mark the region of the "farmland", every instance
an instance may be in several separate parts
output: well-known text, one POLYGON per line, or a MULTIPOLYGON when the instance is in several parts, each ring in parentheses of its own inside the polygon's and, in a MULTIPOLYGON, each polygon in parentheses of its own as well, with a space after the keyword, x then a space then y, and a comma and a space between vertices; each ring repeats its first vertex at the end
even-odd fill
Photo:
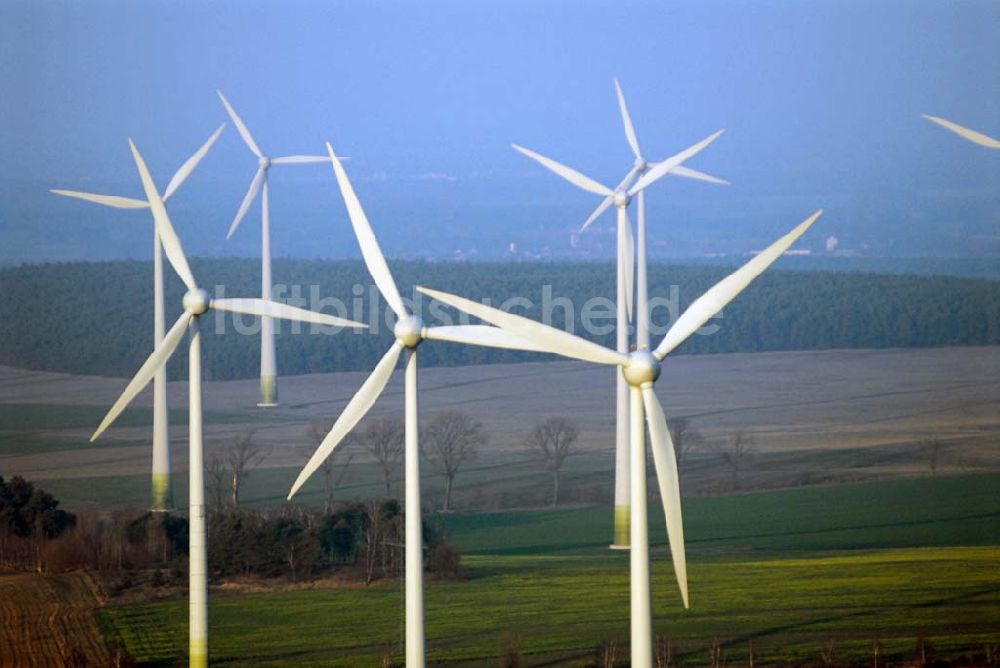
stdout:
POLYGON ((0 573, 0 668, 22 668, 61 665, 111 665, 111 658, 93 613, 100 604, 98 589, 88 574, 81 573, 41 576, 30 574, 0 573))
MULTIPOLYGON (((653 518, 655 629, 664 639, 668 636, 681 663, 705 666, 710 645, 717 638, 731 663, 745 661, 751 642, 757 663, 819 662, 820 651, 832 651, 840 660, 865 661, 877 641, 885 656, 898 660, 911 656, 921 633, 941 655, 980 653, 1000 640, 1000 584, 994 570, 1000 551, 1000 476, 978 476, 853 485, 690 500, 686 509, 693 608, 682 611, 665 550, 661 517, 653 518)), ((610 518, 601 508, 453 516, 447 521, 454 542, 465 551, 466 581, 431 581, 427 591, 428 643, 431 661, 492 665, 506 645, 516 645, 533 665, 575 665, 591 660, 599 642, 627 643, 628 597, 627 555, 604 548, 610 518)), ((376 665, 381 653, 401 654, 402 603, 399 582, 385 582, 365 589, 320 582, 303 589, 258 593, 235 593, 225 586, 212 591, 213 659, 221 665, 376 665)), ((186 602, 182 600, 104 608, 103 622, 140 660, 170 666, 185 652, 186 602)))
MULTIPOLYGON (((745 490, 926 475, 930 468, 920 442, 931 436, 942 440, 938 473, 956 474, 1000 470, 1000 356, 993 347, 889 350, 824 351, 718 355, 690 355, 668 360, 657 390, 669 418, 687 417, 704 436, 708 447, 691 455, 681 468, 686 495, 728 493, 734 482, 711 450, 743 429, 754 439, 755 458, 736 482, 745 490)), ((421 375, 421 410, 424 418, 443 408, 461 409, 483 424, 489 439, 474 462, 456 479, 456 508, 490 511, 545 502, 548 478, 522 444, 533 421, 548 415, 572 416, 581 430, 579 446, 563 473, 568 502, 599 503, 609 499, 613 422, 612 371, 576 362, 548 362, 425 369, 421 375)), ((145 504, 148 492, 150 391, 145 392, 100 442, 88 443, 92 430, 125 383, 119 379, 36 372, 0 366, 0 471, 5 475, 20 474, 41 482, 70 507, 145 504)), ((280 503, 305 460, 301 450, 315 447, 304 431, 309 420, 334 418, 365 379, 363 372, 295 376, 282 380, 282 406, 265 412, 256 408, 257 380, 205 383, 207 454, 222 452, 235 434, 254 429, 254 440, 270 450, 267 460, 248 482, 244 497, 250 504, 280 503)), ((186 383, 169 383, 174 471, 186 471, 186 383)), ((378 470, 365 452, 357 452, 338 497, 363 498, 378 494, 378 470)), ((401 411, 402 374, 396 374, 371 414, 396 415, 401 411)), ((443 483, 428 466, 425 494, 432 505, 439 500, 443 483)), ((297 499, 312 504, 320 499, 321 482, 312 479, 297 499)), ((174 475, 178 498, 185 498, 186 475, 174 475)))
MULTIPOLYGON (((681 610, 665 547, 657 500, 653 500, 655 628, 683 665, 706 665, 710 646, 717 641, 730 663, 745 663, 752 643, 756 663, 819 663, 821 653, 870 664, 874 643, 894 661, 910 658, 922 633, 941 656, 980 654, 1000 643, 1000 584, 995 573, 1000 551, 1000 358, 992 347, 890 350, 816 351, 684 356, 667 361, 658 391, 669 417, 687 417, 704 436, 707 447, 687 454, 681 468, 692 597, 692 610, 681 610), (753 459, 737 474, 727 471, 713 447, 726 442, 741 429, 754 439, 753 459), (942 446, 933 468, 921 442, 938 437, 942 446)), ((489 440, 456 480, 455 515, 437 516, 463 555, 465 581, 431 580, 427 588, 428 645, 432 661, 463 665, 495 665, 498 654, 515 647, 534 665, 586 664, 602 641, 624 656, 628 633, 627 555, 609 551, 612 372, 572 361, 423 369, 421 383, 423 416, 456 406, 484 424, 489 440), (538 510, 548 495, 549 476, 522 445, 532 421, 547 415, 571 417, 582 433, 562 477, 566 507, 538 510)), ((70 509, 142 508, 148 495, 150 400, 148 391, 98 443, 88 436, 125 381, 0 367, 0 476, 25 475, 55 494, 70 509)), ((218 583, 211 592, 212 660, 222 665, 376 665, 381 654, 401 656, 402 616, 401 586, 394 579, 359 588, 334 579, 303 583, 218 583)), ((206 438, 209 454, 222 452, 233 436, 250 430, 270 454, 248 480, 242 502, 255 507, 281 504, 311 445, 304 428, 310 420, 334 418, 366 376, 362 371, 283 378, 280 408, 256 410, 256 380, 206 382, 206 438)), ((182 588, 164 600, 114 599, 98 613, 107 648, 122 643, 142 662, 169 667, 185 656, 187 608, 182 588)), ((175 498, 186 499, 186 383, 169 383, 175 498)), ((380 473, 372 459, 359 450, 336 498, 363 499, 380 495, 380 473)), ((395 377, 372 414, 392 415, 401 409, 401 377, 395 377)), ((423 486, 428 510, 441 501, 442 480, 428 465, 423 486)), ((321 483, 312 479, 296 501, 319 504, 321 483)))

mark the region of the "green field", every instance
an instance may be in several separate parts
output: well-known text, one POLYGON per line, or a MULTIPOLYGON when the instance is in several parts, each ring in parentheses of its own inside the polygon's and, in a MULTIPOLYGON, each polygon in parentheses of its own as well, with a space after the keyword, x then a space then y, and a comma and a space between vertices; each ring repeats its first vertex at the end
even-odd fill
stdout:
MULTIPOLYGON (((692 608, 682 610, 664 546, 660 517, 653 518, 655 622, 657 633, 671 640, 681 664, 705 665, 713 638, 723 644, 729 664, 744 662, 752 640, 756 663, 818 663, 823 650, 843 660, 865 662, 877 640, 888 657, 911 658, 919 635, 925 634, 939 655, 976 654, 1000 641, 1000 476, 970 476, 875 483, 688 500, 685 506, 692 608)), ((431 661, 493 665, 504 646, 517 645, 532 665, 585 665, 601 641, 617 642, 619 657, 627 657, 628 615, 628 555, 605 550, 611 516, 606 508, 448 516, 446 526, 462 551, 468 579, 460 582, 430 581, 427 587, 427 637, 431 661)), ((384 650, 401 657, 403 613, 400 582, 394 581, 367 587, 320 588, 258 594, 211 593, 212 662, 233 665, 375 665, 384 650)), ((109 634, 118 635, 138 659, 156 665, 172 665, 185 655, 187 601, 107 607, 101 619, 109 634)))

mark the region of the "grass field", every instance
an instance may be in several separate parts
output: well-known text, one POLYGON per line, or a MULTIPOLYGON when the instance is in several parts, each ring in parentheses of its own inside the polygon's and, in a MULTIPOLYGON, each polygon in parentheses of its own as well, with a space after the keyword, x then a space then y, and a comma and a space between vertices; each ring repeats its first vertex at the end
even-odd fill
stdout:
MULTIPOLYGON (((939 654, 976 653, 1000 641, 1000 475, 860 484, 690 500, 686 506, 692 609, 682 610, 664 546, 660 517, 653 518, 655 625, 658 635, 669 637, 682 664, 705 665, 713 638, 722 642, 730 664, 743 662, 752 640, 756 664, 818 663, 821 650, 830 651, 843 660, 864 661, 877 640, 888 657, 911 658, 918 636, 925 633, 939 654)), ((600 641, 615 641, 624 657, 628 633, 628 555, 605 549, 610 517, 605 507, 450 516, 446 524, 469 572, 466 582, 432 581, 427 586, 427 636, 431 661, 491 666, 506 644, 522 649, 531 665, 584 665, 600 641)), ((216 664, 267 666, 291 665, 375 665, 381 651, 400 657, 403 619, 400 583, 392 581, 369 587, 329 587, 242 595, 215 589, 211 598, 212 657, 216 664)), ((187 606, 185 600, 105 608, 101 619, 110 634, 119 636, 138 659, 157 665, 171 665, 185 654, 187 606)))

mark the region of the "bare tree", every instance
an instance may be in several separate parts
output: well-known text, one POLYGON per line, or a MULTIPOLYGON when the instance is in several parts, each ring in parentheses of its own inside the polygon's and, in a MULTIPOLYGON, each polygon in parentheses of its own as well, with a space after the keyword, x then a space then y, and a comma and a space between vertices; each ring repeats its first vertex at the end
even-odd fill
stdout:
POLYGON ((398 502, 392 500, 386 501, 371 500, 365 505, 364 516, 365 527, 362 538, 362 555, 366 584, 369 584, 378 577, 386 577, 397 571, 396 567, 401 565, 399 548, 402 547, 402 522, 401 507, 398 502))
POLYGON ((539 424, 531 431, 526 440, 526 445, 528 449, 541 455, 545 461, 547 467, 553 474, 553 489, 551 506, 557 505, 559 494, 559 475, 565 459, 571 451, 574 443, 579 434, 579 429, 567 419, 552 417, 539 424))
MULTIPOLYGON (((596 666, 603 668, 614 668, 617 662, 617 658, 618 648, 617 643, 613 640, 604 640, 597 646, 596 655, 596 666)), ((659 663, 656 665, 659 667, 659 663)))
POLYGON ((674 659, 674 647, 671 638, 668 636, 657 635, 654 640, 654 657, 656 668, 672 668, 676 665, 674 659))
POLYGON ((691 420, 686 417, 678 417, 669 420, 668 425, 674 446, 678 469, 682 466, 688 455, 704 447, 704 439, 699 431, 693 427, 691 420))
POLYGON ((722 668, 725 664, 725 653, 722 644, 718 638, 719 637, 713 637, 709 649, 709 653, 710 657, 709 664, 712 668, 722 668))
POLYGON ((482 424, 474 420, 464 412, 447 410, 436 413, 424 429, 421 441, 424 445, 425 453, 440 473, 444 474, 446 481, 446 489, 442 512, 449 512, 454 479, 463 463, 476 456, 477 446, 485 441, 486 437, 482 424))
POLYGON ((386 496, 391 495, 392 473, 402 456, 404 448, 404 428, 403 421, 398 418, 379 417, 367 420, 361 439, 362 444, 375 458, 379 463, 382 469, 386 496))
POLYGON ((750 461, 755 448, 752 438, 742 430, 738 430, 729 442, 724 442, 716 449, 720 458, 730 470, 732 489, 740 489, 740 473, 750 467, 750 461))
POLYGON ((226 465, 221 456, 217 454, 213 454, 207 459, 205 475, 208 497, 213 509, 217 511, 221 509, 224 503, 225 490, 227 474, 226 465))
POLYGON ((935 477, 939 461, 940 455, 943 445, 939 437, 934 436, 921 441, 921 448, 927 457, 927 461, 931 475, 935 477))
MULTIPOLYGON (((328 513, 332 510, 334 489, 340 486, 353 459, 354 453, 350 447, 355 442, 356 438, 354 434, 350 432, 340 443, 322 462, 317 469, 322 475, 324 483, 324 512, 328 513)), ((323 440, 332 427, 331 421, 312 420, 307 426, 306 432, 316 447, 307 446, 299 449, 306 461, 310 459, 318 446, 322 444, 323 440)))
POLYGON ((837 664, 837 659, 835 651, 835 644, 833 639, 829 639, 824 644, 820 646, 820 659, 823 666, 832 666, 837 664))
POLYGON ((253 430, 247 430, 234 437, 227 452, 227 457, 231 474, 231 499, 233 506, 238 506, 241 488, 244 482, 268 455, 269 451, 252 442, 253 430))

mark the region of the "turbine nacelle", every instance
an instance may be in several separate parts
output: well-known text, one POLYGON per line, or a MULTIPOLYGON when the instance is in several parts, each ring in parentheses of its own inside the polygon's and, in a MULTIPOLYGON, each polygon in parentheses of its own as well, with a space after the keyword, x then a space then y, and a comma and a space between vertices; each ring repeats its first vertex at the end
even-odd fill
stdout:
POLYGON ((626 208, 630 202, 631 198, 628 192, 623 189, 614 191, 612 200, 615 206, 619 208, 626 208))
POLYGON ((416 348, 425 337, 426 328, 422 319, 416 315, 412 315, 398 320, 394 327, 394 335, 399 344, 411 350, 416 348))
POLYGON ((661 363, 654 355, 647 350, 640 349, 632 352, 628 356, 628 363, 622 367, 623 376, 630 386, 640 389, 656 381, 661 372, 661 363))
POLYGON ((200 288, 196 288, 188 291, 184 296, 182 303, 185 311, 195 316, 201 315, 209 310, 211 302, 211 298, 208 292, 200 288))

